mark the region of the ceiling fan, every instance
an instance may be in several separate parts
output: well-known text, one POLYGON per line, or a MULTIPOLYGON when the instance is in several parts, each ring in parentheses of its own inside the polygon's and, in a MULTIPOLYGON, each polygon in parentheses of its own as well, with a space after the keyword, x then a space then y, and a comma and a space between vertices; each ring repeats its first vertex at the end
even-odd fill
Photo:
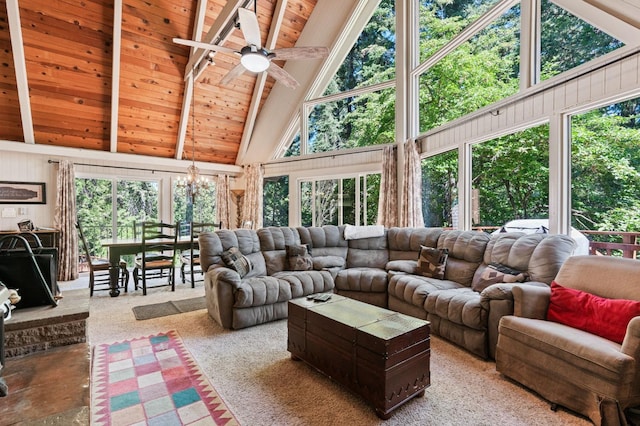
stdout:
POLYGON ((241 31, 247 44, 239 51, 215 44, 177 38, 172 39, 175 43, 208 50, 240 56, 240 62, 222 78, 221 84, 226 85, 246 71, 257 73, 266 71, 270 75, 287 87, 293 89, 297 88, 299 84, 293 76, 271 60, 297 60, 322 58, 328 56, 328 49, 324 47, 304 47, 282 48, 270 51, 262 47, 259 24, 255 12, 244 8, 238 8, 238 19, 241 31))

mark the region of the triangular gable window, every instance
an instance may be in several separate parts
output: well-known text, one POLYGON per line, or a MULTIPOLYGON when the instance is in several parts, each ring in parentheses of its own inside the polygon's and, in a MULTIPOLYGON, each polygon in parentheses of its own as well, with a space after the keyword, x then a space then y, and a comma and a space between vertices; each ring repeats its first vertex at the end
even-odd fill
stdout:
POLYGON ((543 0, 541 8, 541 50, 540 54, 541 66, 541 79, 545 80, 624 46, 622 42, 560 7, 549 0, 543 0))

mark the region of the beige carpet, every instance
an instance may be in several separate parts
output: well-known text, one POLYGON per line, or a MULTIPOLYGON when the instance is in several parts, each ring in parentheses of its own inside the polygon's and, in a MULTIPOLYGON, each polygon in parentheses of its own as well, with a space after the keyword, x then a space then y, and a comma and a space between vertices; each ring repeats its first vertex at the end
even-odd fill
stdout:
POLYGON ((286 348, 286 320, 237 331, 224 331, 202 310, 137 322, 130 308, 137 305, 189 298, 204 295, 202 283, 195 289, 178 284, 175 295, 164 288, 152 289, 147 296, 132 292, 113 299, 105 293, 97 293, 90 302, 89 337, 91 345, 109 342, 176 329, 186 346, 239 421, 243 425, 416 425, 590 425, 589 421, 561 409, 556 412, 551 411, 548 402, 497 374, 494 363, 483 361, 444 340, 432 337, 431 387, 427 389, 425 397, 413 400, 397 410, 391 419, 385 422, 378 419, 371 408, 358 398, 302 363, 291 361, 286 348))

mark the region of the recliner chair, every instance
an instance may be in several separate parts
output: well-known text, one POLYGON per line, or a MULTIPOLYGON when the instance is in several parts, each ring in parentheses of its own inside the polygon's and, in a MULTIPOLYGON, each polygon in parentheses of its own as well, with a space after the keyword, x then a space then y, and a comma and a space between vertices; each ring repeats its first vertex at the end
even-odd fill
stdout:
MULTIPOLYGON (((552 403, 552 408, 561 405, 589 417, 597 425, 627 425, 624 410, 640 404, 640 315, 632 318, 627 327, 624 339, 621 344, 595 334, 557 322, 546 320, 552 289, 523 285, 513 287, 514 305, 514 316, 504 316, 500 322, 496 358, 497 371, 531 389, 552 403)), ((560 269, 555 280, 559 285, 608 299, 623 299, 640 302, 640 261, 630 259, 595 256, 575 256, 569 258, 560 269)))

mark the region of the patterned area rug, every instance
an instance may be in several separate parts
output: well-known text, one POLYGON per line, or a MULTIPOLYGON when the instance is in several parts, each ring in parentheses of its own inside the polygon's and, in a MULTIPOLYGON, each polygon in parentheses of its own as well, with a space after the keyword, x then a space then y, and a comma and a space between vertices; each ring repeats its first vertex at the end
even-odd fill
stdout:
POLYGON ((200 370, 198 366, 184 346, 176 331, 170 331, 166 333, 110 344, 97 345, 93 350, 92 379, 92 425, 235 425, 239 424, 231 412, 200 370))

